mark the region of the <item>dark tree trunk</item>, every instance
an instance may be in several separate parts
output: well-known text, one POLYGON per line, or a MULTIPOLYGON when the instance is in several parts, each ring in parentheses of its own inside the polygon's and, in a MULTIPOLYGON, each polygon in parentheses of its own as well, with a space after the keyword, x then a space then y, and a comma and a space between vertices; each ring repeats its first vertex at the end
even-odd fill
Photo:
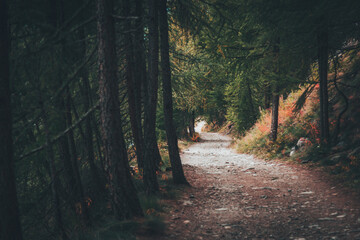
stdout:
POLYGON ((327 27, 323 27, 319 32, 317 37, 318 39, 318 59, 319 71, 320 93, 320 132, 321 146, 326 147, 329 143, 330 139, 329 128, 328 105, 328 88, 327 84, 328 80, 327 78, 328 72, 328 36, 327 27))
MULTIPOLYGON (((136 91, 136 87, 141 88, 141 82, 135 80, 135 77, 140 77, 135 75, 135 60, 134 45, 133 41, 132 34, 126 34, 125 38, 126 60, 126 77, 127 83, 128 101, 130 120, 135 147, 138 165, 141 169, 143 165, 143 159, 144 155, 143 148, 143 143, 141 127, 141 95, 136 91)), ((124 16, 129 17, 131 12, 130 1, 126 0, 123 8, 124 12, 124 16)), ((125 24, 125 28, 127 32, 131 32, 132 28, 131 19, 127 19, 125 24)), ((141 94, 141 89, 140 93, 141 94)))
POLYGON ((272 100, 272 104, 271 108, 272 110, 271 127, 270 140, 274 142, 277 140, 278 126, 279 103, 279 90, 280 72, 280 68, 279 64, 280 60, 279 58, 280 52, 280 40, 279 37, 276 41, 274 48, 275 66, 275 71, 277 78, 275 82, 274 81, 274 86, 272 100))
POLYGON ((134 44, 135 66, 134 85, 136 86, 134 90, 135 99, 136 117, 137 128, 139 129, 139 138, 140 144, 138 148, 139 152, 143 154, 141 159, 138 159, 138 164, 139 168, 144 168, 144 148, 145 144, 144 141, 144 137, 142 129, 142 109, 143 103, 142 98, 146 95, 143 91, 146 83, 146 68, 145 51, 144 30, 144 19, 143 0, 135 0, 135 15, 138 17, 135 21, 135 28, 136 29, 134 36, 134 44))
MULTIPOLYGON (((58 146, 60 158, 63 164, 64 168, 66 186, 66 190, 67 194, 69 194, 72 202, 71 205, 73 205, 75 200, 74 198, 73 187, 75 184, 75 180, 74 171, 72 167, 70 150, 69 145, 68 139, 65 135, 59 139, 58 146)), ((63 96, 59 96, 60 100, 56 102, 57 107, 58 111, 59 109, 58 115, 56 118, 55 124, 60 128, 60 131, 63 131, 67 129, 66 122, 65 101, 64 102, 63 96)))
POLYGON ((42 113, 43 119, 43 123, 45 135, 46 143, 46 148, 47 158, 49 166, 51 183, 51 190, 54 215, 55 229, 56 234, 60 234, 63 240, 68 239, 68 237, 65 232, 62 215, 60 206, 59 191, 58 189, 59 185, 59 179, 57 173, 55 164, 55 160, 49 129, 48 118, 43 101, 41 97, 41 91, 40 94, 40 103, 43 114, 42 113))
MULTIPOLYGON (((81 208, 77 213, 81 215, 81 218, 85 225, 88 225, 90 222, 90 220, 87 207, 85 203, 85 200, 83 187, 80 174, 79 167, 77 161, 77 154, 76 145, 74 137, 74 134, 72 130, 70 130, 67 135, 68 137, 70 151, 71 159, 72 166, 75 183, 73 187, 75 204, 80 204, 81 208)), ((67 88, 66 111, 66 119, 67 127, 73 126, 72 125, 71 104, 71 98, 69 90, 67 88)))
POLYGON ((252 94, 253 96, 252 91, 250 85, 249 79, 245 79, 248 92, 249 103, 250 107, 249 105, 251 116, 250 120, 254 122, 256 119, 256 114, 253 102, 252 94))
MULTIPOLYGON (((93 130, 91 122, 94 118, 94 114, 92 112, 89 117, 85 119, 84 143, 85 147, 85 151, 86 159, 89 164, 91 174, 92 178, 92 184, 96 192, 104 192, 105 188, 105 183, 99 173, 99 170, 95 163, 94 151, 95 153, 93 138, 93 130)), ((82 95, 84 106, 85 111, 86 111, 93 106, 91 95, 91 89, 89 79, 89 73, 86 65, 82 70, 80 74, 82 81, 82 85, 80 88, 82 91, 82 95)), ((86 57, 86 48, 87 48, 85 40, 86 36, 85 31, 85 27, 82 27, 79 32, 79 40, 83 41, 80 46, 80 54, 81 58, 85 61, 86 57)), ((84 0, 80 3, 84 5, 84 0)), ((87 19, 83 16, 82 16, 83 20, 87 19)), ((97 128, 96 124, 94 127, 97 128)))
MULTIPOLYGON (((146 68, 145 46, 144 33, 144 19, 145 17, 143 4, 143 0, 135 0, 135 15, 139 17, 135 21, 135 28, 136 29, 134 36, 134 43, 135 65, 135 75, 134 81, 135 87, 134 91, 135 95, 136 119, 139 131, 140 143, 140 147, 139 151, 141 151, 144 155, 144 137, 142 129, 142 119, 143 99, 145 95, 144 91, 144 85, 146 81, 146 75, 147 77, 146 68)), ((138 161, 140 169, 144 167, 144 163, 138 161)))
POLYGON ((8 22, 7 1, 5 0, 0 0, 0 150, 1 154, 0 159, 0 239, 5 240, 22 240, 22 234, 19 217, 19 212, 18 205, 14 172, 12 130, 11 96, 10 89, 9 66, 10 43, 8 22))
POLYGON ((264 105, 265 109, 269 109, 270 108, 271 100, 271 84, 267 81, 265 81, 264 92, 264 105))
POLYGON ((279 94, 277 90, 273 93, 272 102, 271 111, 272 109, 271 116, 271 128, 270 139, 275 142, 277 140, 278 122, 278 118, 279 100, 279 94))
POLYGON ((145 92, 145 105, 144 128, 144 141, 145 145, 144 166, 144 183, 147 194, 152 194, 158 191, 159 188, 156 175, 157 164, 161 159, 158 148, 155 129, 156 127, 156 115, 158 84, 158 73, 159 51, 159 43, 158 20, 158 0, 148 0, 149 10, 149 22, 148 26, 149 30, 149 51, 148 74, 146 83, 144 88, 145 92))
POLYGON ((159 12, 160 18, 159 17, 160 22, 161 56, 162 81, 163 85, 163 94, 164 112, 166 132, 170 159, 172 170, 173 180, 175 184, 188 184, 184 174, 181 162, 178 146, 178 142, 175 128, 173 122, 173 111, 172 94, 171 77, 171 73, 169 55, 169 42, 168 31, 167 8, 166 4, 167 0, 160 0, 159 12))
POLYGON ((189 133, 190 137, 193 137, 195 134, 195 113, 192 111, 190 115, 189 124, 188 129, 189 127, 189 133))
MULTIPOLYGON (((58 146, 60 158, 63 163, 64 167, 65 177, 66 186, 65 186, 67 194, 69 194, 72 207, 76 200, 72 191, 75 184, 75 180, 74 171, 72 167, 71 158, 68 139, 67 136, 62 136, 58 142, 58 146)), ((65 104, 64 95, 61 94, 55 102, 55 106, 57 110, 55 120, 50 122, 55 126, 61 130, 59 131, 63 131, 67 128, 66 121, 66 108, 65 104)), ((50 21, 55 31, 57 31, 64 22, 64 8, 62 0, 56 0, 52 2, 51 8, 51 12, 50 21)), ((55 66, 57 66, 54 70, 54 76, 58 84, 58 88, 62 87, 63 83, 63 74, 62 69, 59 64, 55 66)), ((65 58, 64 51, 65 40, 63 39, 60 44, 61 50, 59 51, 59 55, 54 55, 54 62, 59 61, 63 63, 65 58)), ((50 124, 48 127, 50 128, 50 124)))
POLYGON ((115 41, 115 30, 114 21, 112 17, 113 5, 113 1, 109 0, 97 0, 98 39, 99 43, 98 50, 99 80, 99 88, 102 134, 106 160, 106 169, 108 173, 109 183, 109 187, 112 198, 112 205, 116 219, 127 219, 136 216, 142 216, 143 214, 136 191, 131 178, 125 143, 122 128, 117 78, 117 64, 115 41))

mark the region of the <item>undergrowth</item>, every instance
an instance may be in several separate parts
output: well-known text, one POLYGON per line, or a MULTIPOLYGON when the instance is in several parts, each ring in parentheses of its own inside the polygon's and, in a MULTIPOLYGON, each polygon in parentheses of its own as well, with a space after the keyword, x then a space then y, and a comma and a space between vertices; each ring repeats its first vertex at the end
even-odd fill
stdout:
MULTIPOLYGON (((131 160, 130 164, 132 171, 133 181, 138 193, 140 204, 143 210, 144 216, 143 218, 136 218, 132 220, 119 221, 112 216, 111 205, 109 198, 102 199, 108 202, 107 209, 93 209, 92 214, 92 226, 84 228, 79 227, 74 233, 69 233, 70 239, 79 240, 136 240, 138 235, 155 237, 161 235, 165 231, 166 227, 164 220, 164 216, 168 213, 169 207, 166 201, 178 198, 181 194, 183 186, 174 185, 172 181, 170 160, 169 160, 167 144, 165 143, 159 143, 159 148, 162 160, 160 164, 157 173, 160 190, 156 195, 148 196, 145 192, 142 180, 143 180, 143 173, 137 166, 135 157, 131 160), (100 212, 103 214, 96 214, 100 212)), ((191 140, 184 139, 179 141, 179 148, 182 150, 188 147, 193 143, 191 140)))
MULTIPOLYGON (((239 152, 253 154, 266 159, 277 159, 290 160, 302 163, 314 163, 319 166, 323 166, 326 170, 335 175, 346 183, 354 187, 360 187, 360 138, 358 125, 359 119, 359 97, 355 97, 354 92, 348 91, 350 109, 341 120, 342 130, 336 142, 334 141, 330 147, 326 149, 320 148, 319 112, 318 84, 316 85, 313 92, 308 98, 306 102, 300 111, 294 111, 296 102, 303 92, 305 88, 292 92, 286 100, 280 100, 279 113, 279 118, 278 137, 276 142, 270 141, 271 114, 271 110, 262 110, 260 117, 253 127, 237 140, 236 147, 239 152), (301 137, 306 141, 305 146, 298 150, 290 157, 290 153, 301 137)), ((333 109, 329 117, 330 132, 334 134, 338 113, 343 109, 342 102, 335 97, 332 103, 333 109)), ((336 96, 334 89, 330 87, 330 91, 336 96)))

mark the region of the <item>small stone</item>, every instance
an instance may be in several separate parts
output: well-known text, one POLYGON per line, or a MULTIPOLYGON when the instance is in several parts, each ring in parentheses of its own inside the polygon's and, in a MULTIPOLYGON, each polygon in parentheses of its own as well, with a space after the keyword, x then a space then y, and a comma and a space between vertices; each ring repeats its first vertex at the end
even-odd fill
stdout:
POLYGON ((185 220, 183 223, 187 225, 188 224, 190 223, 190 220, 185 220))
POLYGON ((308 138, 302 137, 298 140, 298 141, 296 145, 298 148, 301 148, 307 145, 311 144, 311 142, 308 138))
POLYGON ((223 228, 227 229, 231 229, 231 226, 226 226, 223 228))
POLYGON ((218 211, 227 211, 229 209, 227 208, 219 208, 214 210, 218 211))
POLYGON ((301 192, 300 195, 310 195, 315 193, 311 191, 306 191, 308 192, 301 192))
POLYGON ((184 200, 183 203, 184 206, 194 205, 193 204, 192 202, 188 200, 184 200))

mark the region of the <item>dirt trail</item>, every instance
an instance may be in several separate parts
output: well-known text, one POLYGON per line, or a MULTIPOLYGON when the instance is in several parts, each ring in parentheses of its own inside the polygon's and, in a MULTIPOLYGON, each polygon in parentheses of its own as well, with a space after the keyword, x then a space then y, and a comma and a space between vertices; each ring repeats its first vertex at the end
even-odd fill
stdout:
POLYGON ((319 170, 309 170, 305 166, 282 162, 261 160, 249 155, 235 153, 229 146, 232 138, 216 133, 201 133, 202 142, 193 145, 182 153, 182 158, 186 176, 192 187, 186 189, 182 198, 172 203, 172 208, 166 221, 168 225, 165 235, 158 239, 287 239, 360 239, 360 203, 358 195, 337 185, 330 177, 319 170))

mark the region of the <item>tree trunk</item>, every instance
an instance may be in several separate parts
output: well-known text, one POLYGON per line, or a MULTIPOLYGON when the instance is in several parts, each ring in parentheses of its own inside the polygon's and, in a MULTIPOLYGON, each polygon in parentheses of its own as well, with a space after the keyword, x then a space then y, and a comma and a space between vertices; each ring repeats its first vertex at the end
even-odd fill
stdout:
POLYGON ((148 74, 146 83, 144 87, 145 93, 144 139, 145 144, 144 167, 144 183, 147 194, 152 194, 157 192, 159 188, 156 175, 157 164, 161 159, 158 148, 155 129, 156 127, 156 111, 157 103, 158 81, 159 44, 158 21, 158 0, 148 0, 149 14, 149 22, 148 26, 149 30, 149 51, 148 74))
POLYGON ((329 126, 328 107, 328 88, 327 84, 328 78, 327 80, 328 70, 328 36, 327 27, 322 27, 324 28, 320 29, 317 37, 318 39, 318 59, 319 71, 320 93, 320 138, 322 147, 326 147, 330 142, 329 126))
POLYGON ((247 90, 248 94, 249 102, 250 107, 249 105, 251 116, 250 120, 251 118, 252 124, 255 120, 256 122, 256 112, 254 107, 252 95, 253 95, 252 92, 250 85, 250 83, 249 79, 244 80, 246 81, 247 90))
MULTIPOLYGON (((73 187, 75 204, 79 204, 81 205, 75 207, 80 208, 81 209, 77 209, 77 214, 81 214, 81 218, 85 225, 88 225, 90 222, 90 220, 87 207, 85 203, 85 201, 84 192, 77 160, 77 153, 75 141, 73 132, 74 131, 70 130, 67 135, 68 137, 70 152, 72 166, 75 183, 73 187)), ((68 89, 67 87, 66 112, 66 119, 67 127, 73 126, 72 122, 71 107, 71 97, 68 89)))
POLYGON ((175 128, 173 122, 173 109, 172 94, 171 77, 171 73, 169 55, 169 44, 168 29, 167 8, 166 4, 167 0, 160 0, 159 12, 160 18, 160 28, 161 50, 161 66, 162 72, 163 94, 164 114, 167 139, 168 144, 169 154, 172 170, 173 180, 175 184, 188 184, 184 174, 181 162, 178 146, 178 141, 175 128))
POLYGON ((10 88, 9 67, 10 41, 9 34, 7 0, 0 0, 0 150, 1 154, 0 159, 0 239, 5 240, 21 240, 22 236, 21 225, 20 225, 18 204, 16 190, 16 186, 14 172, 12 130, 11 96, 10 88))
POLYGON ((59 181, 58 176, 56 171, 55 160, 53 149, 51 142, 47 113, 41 96, 41 91, 40 93, 40 103, 43 114, 42 113, 43 119, 43 123, 45 135, 46 143, 46 148, 47 158, 49 166, 51 183, 51 189, 53 206, 54 210, 55 230, 56 233, 61 235, 63 240, 69 239, 65 232, 62 215, 60 206, 59 193, 58 187, 59 185, 59 181))
POLYGON ((265 81, 264 92, 264 105, 265 109, 269 109, 270 108, 271 98, 271 84, 267 81, 265 81))
MULTIPOLYGON (((91 174, 92 178, 92 184, 96 192, 104 192, 105 188, 105 183, 99 173, 99 170, 95 163, 95 159, 94 152, 95 152, 93 139, 94 135, 93 129, 91 123, 94 118, 94 114, 92 112, 89 117, 85 119, 85 123, 84 140, 86 159, 89 164, 91 174)), ((91 95, 91 89, 89 79, 89 74, 87 66, 84 66, 80 74, 82 81, 82 86, 79 88, 81 89, 84 106, 85 111, 86 111, 93 106, 91 95)), ((85 31, 85 27, 82 27, 79 32, 79 40, 82 41, 80 47, 80 55, 83 60, 87 59, 86 58, 86 48, 87 48, 85 40, 86 36, 85 31)), ((81 5, 84 4, 85 0, 81 0, 81 5)), ((87 19, 83 16, 82 16, 83 20, 87 19)), ((97 128, 96 124, 94 127, 97 128)))
POLYGON ((272 100, 272 104, 271 108, 272 110, 271 117, 271 133, 270 137, 271 141, 275 142, 277 140, 278 122, 278 117, 279 101, 279 97, 278 88, 273 94, 272 100))
POLYGON ((279 57, 280 53, 280 39, 278 38, 274 46, 275 67, 275 73, 277 77, 276 81, 274 83, 274 87, 272 99, 272 107, 271 105, 272 112, 271 127, 270 140, 274 142, 277 140, 278 127, 279 97, 279 91, 280 71, 280 67, 279 65, 280 61, 279 57))
POLYGON ((190 137, 193 137, 195 134, 195 114, 193 110, 190 115, 189 124, 188 129, 189 127, 189 133, 190 137))
POLYGON ((142 210, 131 178, 125 142, 122 129, 117 78, 117 63, 115 42, 115 30, 114 21, 112 17, 113 5, 113 1, 109 0, 97 0, 98 39, 99 43, 98 50, 99 80, 99 87, 102 135, 106 160, 106 169, 108 173, 109 183, 109 187, 112 199, 112 205, 116 219, 128 219, 134 216, 143 216, 142 210))
MULTIPOLYGON (((139 152, 140 151, 144 154, 144 148, 145 144, 144 141, 144 137, 142 129, 142 118, 143 100, 145 93, 143 92, 147 74, 146 73, 145 45, 144 34, 144 19, 145 17, 143 4, 143 0, 135 0, 135 14, 138 18, 135 21, 135 28, 136 30, 134 36, 134 46, 135 62, 135 66, 134 85, 136 86, 134 90, 135 97, 136 119, 139 131, 140 143, 140 147, 139 152)), ((139 161, 138 160, 138 164, 140 168, 144 168, 144 163, 139 161)), ((144 155, 142 159, 143 161, 144 155)))
MULTIPOLYGON (((68 139, 67 136, 62 136, 58 142, 58 146, 60 158, 64 166, 65 178, 66 185, 65 187, 66 191, 70 198, 72 207, 75 201, 73 191, 73 187, 76 183, 75 180, 74 171, 72 167, 71 158, 68 139)), ((64 94, 60 94, 55 102, 55 106, 57 110, 54 120, 50 122, 59 129, 63 131, 67 128, 66 123, 66 109, 64 97, 64 94)), ((64 8, 62 0, 56 0, 52 2, 51 8, 51 12, 50 21, 55 31, 59 30, 64 21, 64 8)), ((55 64, 54 75, 53 76, 58 84, 57 87, 61 88, 63 84, 63 77, 64 75, 62 69, 59 64, 55 64)), ((60 50, 58 55, 53 55, 53 62, 59 61, 63 63, 65 58, 64 49, 65 41, 63 38, 60 45, 60 50)), ((50 128, 50 125, 47 126, 50 128)))
MULTIPOLYGON (((74 171, 72 167, 70 150, 69 148, 69 144, 67 136, 63 136, 59 139, 58 144, 58 146, 60 158, 62 163, 63 163, 65 176, 66 187, 65 188, 68 195, 69 193, 71 200, 72 200, 71 205, 73 205, 75 200, 73 198, 74 196, 73 191, 73 187, 75 184, 75 180, 74 171)), ((65 103, 63 97, 64 96, 59 96, 59 100, 56 103, 56 107, 58 110, 55 123, 58 128, 62 131, 66 130, 67 126, 66 125, 66 120, 65 103)), ((63 81, 60 81, 60 85, 61 83, 63 81)))
MULTIPOLYGON (((132 131, 132 133, 135 145, 137 159, 138 165, 140 169, 143 164, 143 159, 144 155, 143 148, 143 143, 141 127, 139 124, 139 119, 141 124, 141 97, 138 92, 136 93, 135 87, 141 88, 141 82, 135 80, 135 74, 134 45, 133 41, 132 34, 126 34, 125 38, 126 60, 126 77, 127 83, 128 101, 130 120, 132 131), (136 105, 140 104, 140 106, 136 105)), ((130 16, 130 1, 126 0, 123 8, 125 17, 130 16)), ((131 23, 131 19, 127 19, 125 23, 125 31, 131 32, 132 28, 131 23)))

